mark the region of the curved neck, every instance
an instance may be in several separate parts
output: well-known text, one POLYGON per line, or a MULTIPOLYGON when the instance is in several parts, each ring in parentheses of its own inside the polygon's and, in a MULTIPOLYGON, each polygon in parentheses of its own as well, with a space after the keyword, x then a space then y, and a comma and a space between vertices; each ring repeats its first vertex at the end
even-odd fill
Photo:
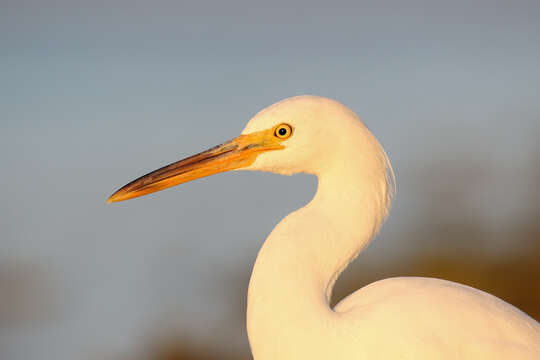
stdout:
POLYGON ((319 338, 324 339, 324 330, 328 325, 328 321, 334 321, 335 315, 329 305, 332 288, 338 276, 368 243, 378 229, 385 214, 387 202, 386 165, 367 166, 368 159, 359 159, 342 157, 337 166, 320 172, 317 193, 309 204, 286 217, 274 229, 259 252, 250 281, 248 296, 247 324, 251 347, 256 360, 300 358, 299 349, 307 349, 300 342, 319 338))

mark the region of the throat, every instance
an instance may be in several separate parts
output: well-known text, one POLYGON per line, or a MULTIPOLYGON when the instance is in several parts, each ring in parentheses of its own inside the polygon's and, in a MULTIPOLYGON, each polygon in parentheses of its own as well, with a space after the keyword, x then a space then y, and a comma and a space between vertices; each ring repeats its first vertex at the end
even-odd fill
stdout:
POLYGON ((329 306, 333 286, 339 275, 369 242, 379 227, 385 213, 387 199, 386 188, 386 177, 384 185, 364 180, 366 174, 350 174, 355 169, 344 169, 340 172, 332 172, 333 176, 320 176, 316 195, 308 205, 294 212, 281 221, 266 240, 257 257, 250 282, 248 297, 247 323, 250 342, 255 359, 281 359, 298 358, 306 354, 296 353, 297 349, 308 349, 310 344, 300 345, 301 341, 314 341, 320 337, 324 338, 324 331, 330 322, 337 321, 337 316, 329 306), (356 179, 355 182, 344 183, 342 179, 356 179))

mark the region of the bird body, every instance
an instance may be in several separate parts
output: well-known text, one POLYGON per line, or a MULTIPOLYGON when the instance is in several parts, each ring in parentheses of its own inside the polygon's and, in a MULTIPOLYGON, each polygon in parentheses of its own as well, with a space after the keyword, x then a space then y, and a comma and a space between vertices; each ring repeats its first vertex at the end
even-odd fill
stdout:
POLYGON ((393 191, 393 174, 386 154, 376 139, 355 114, 345 106, 333 100, 314 96, 302 96, 284 100, 262 111, 250 120, 240 137, 215 148, 155 171, 127 185, 111 196, 110 201, 118 201, 141 195, 209 174, 229 170, 259 170, 287 174, 302 172, 316 175, 319 181, 317 191, 310 203, 285 217, 274 229, 261 248, 254 266, 248 293, 247 327, 254 360, 344 359, 540 359, 540 324, 511 305, 487 293, 459 284, 439 279, 407 277, 382 280, 371 284, 353 293, 331 309, 330 302, 333 285, 341 272, 375 236, 387 213, 393 191))

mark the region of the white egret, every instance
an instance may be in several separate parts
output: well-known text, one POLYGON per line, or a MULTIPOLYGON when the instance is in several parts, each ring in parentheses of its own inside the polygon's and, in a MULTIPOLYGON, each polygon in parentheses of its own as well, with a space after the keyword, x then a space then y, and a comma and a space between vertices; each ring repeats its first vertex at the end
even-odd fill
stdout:
POLYGON ((432 278, 404 277, 385 279, 366 286, 348 296, 333 308, 329 305, 333 286, 338 276, 376 234, 387 213, 393 189, 393 175, 389 161, 383 149, 374 136, 351 110, 336 101, 316 96, 301 96, 286 99, 263 110, 251 119, 240 136, 228 142, 150 173, 123 187, 109 198, 109 202, 125 200, 153 192, 194 179, 229 170, 263 170, 282 174, 309 173, 318 176, 318 188, 311 202, 284 218, 269 235, 257 256, 250 282, 248 295, 247 326, 251 349, 255 360, 344 359, 540 359, 540 324, 511 305, 485 292, 460 284, 432 278))

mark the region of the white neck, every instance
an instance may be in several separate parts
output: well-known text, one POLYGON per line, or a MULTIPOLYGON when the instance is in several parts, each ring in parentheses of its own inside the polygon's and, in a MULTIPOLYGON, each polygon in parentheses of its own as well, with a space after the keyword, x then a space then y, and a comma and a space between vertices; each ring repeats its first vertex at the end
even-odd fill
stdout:
POLYGON ((308 205, 292 213, 280 222, 269 236, 258 254, 250 282, 248 297, 247 326, 253 355, 256 360, 304 358, 301 349, 312 348, 317 341, 329 341, 324 335, 329 321, 334 321, 335 315, 329 305, 332 289, 337 277, 369 242, 377 231, 385 215, 389 196, 386 178, 386 156, 374 138, 374 143, 368 142, 363 148, 353 152, 347 146, 336 154, 337 159, 331 167, 321 170, 318 175, 319 181, 317 193, 308 205))

